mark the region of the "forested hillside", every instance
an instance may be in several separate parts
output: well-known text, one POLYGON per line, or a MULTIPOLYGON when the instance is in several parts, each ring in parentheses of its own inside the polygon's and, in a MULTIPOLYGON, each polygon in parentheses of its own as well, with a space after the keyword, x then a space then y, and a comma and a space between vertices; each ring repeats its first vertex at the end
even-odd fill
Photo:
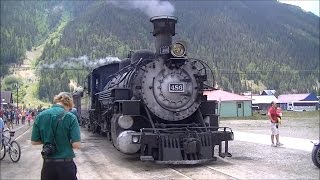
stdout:
POLYGON ((180 1, 176 4, 177 10, 176 16, 180 17, 180 25, 183 29, 182 36, 186 37, 195 46, 190 46, 193 55, 199 56, 214 62, 217 72, 218 83, 225 89, 239 91, 251 88, 251 84, 247 84, 242 80, 254 80, 255 83, 262 82, 266 88, 274 89, 281 93, 286 92, 305 92, 315 90, 316 82, 319 78, 319 17, 308 14, 293 6, 281 4, 275 1, 233 1, 229 2, 219 1, 198 3, 194 1, 180 1))
MULTIPOLYGON (((304 93, 318 90, 319 74, 319 17, 309 13, 304 12, 298 7, 282 4, 275 1, 177 1, 169 1, 175 8, 174 16, 178 17, 175 40, 185 40, 188 44, 189 56, 203 59, 209 63, 214 70, 217 83, 220 88, 237 92, 253 89, 256 93, 263 88, 274 89, 281 93, 287 92, 304 93)), ((149 21, 149 17, 140 7, 136 8, 122 6, 106 1, 77 1, 75 2, 64 2, 63 6, 72 14, 72 18, 65 27, 60 37, 47 43, 39 64, 48 64, 72 57, 76 58, 86 55, 91 61, 108 56, 115 56, 121 58, 126 57, 130 50, 135 50, 143 48, 154 49, 154 40, 151 33, 152 25, 149 21)), ((41 70, 41 84, 39 92, 43 92, 39 97, 48 98, 55 92, 49 92, 45 84, 52 86, 56 83, 61 87, 68 87, 68 78, 76 79, 80 84, 87 71, 79 65, 72 70, 41 70)))
POLYGON ((1 47, 0 56, 1 62, 0 77, 8 73, 9 65, 21 63, 24 57, 27 50, 31 50, 32 47, 35 46, 45 39, 49 32, 53 30, 59 22, 62 16, 63 12, 63 6, 57 2, 39 1, 1 1, 1 47))

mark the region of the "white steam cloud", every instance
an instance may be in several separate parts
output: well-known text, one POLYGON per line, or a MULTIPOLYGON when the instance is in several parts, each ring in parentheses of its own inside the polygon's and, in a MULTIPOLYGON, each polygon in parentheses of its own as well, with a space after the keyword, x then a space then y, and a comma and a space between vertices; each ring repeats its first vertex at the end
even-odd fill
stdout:
POLYGON ((152 0, 135 0, 129 1, 120 0, 116 1, 107 1, 118 7, 128 9, 138 9, 145 13, 150 17, 157 16, 165 15, 169 16, 173 16, 175 9, 173 5, 169 2, 168 1, 152 0))
POLYGON ((88 69, 92 69, 96 67, 108 64, 115 62, 120 62, 121 60, 117 57, 107 57, 94 60, 90 60, 88 57, 88 56, 85 55, 77 58, 72 57, 63 60, 59 60, 52 64, 43 64, 38 67, 41 69, 52 69, 56 68, 67 69, 76 69, 80 67, 82 67, 88 69))

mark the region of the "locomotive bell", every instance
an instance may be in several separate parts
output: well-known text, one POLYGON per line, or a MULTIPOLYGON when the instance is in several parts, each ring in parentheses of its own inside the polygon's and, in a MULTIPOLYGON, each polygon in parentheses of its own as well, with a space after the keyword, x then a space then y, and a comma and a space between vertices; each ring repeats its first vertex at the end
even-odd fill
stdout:
POLYGON ((156 54, 157 56, 161 55, 165 55, 170 54, 170 47, 172 43, 172 36, 176 35, 175 34, 175 25, 177 22, 177 18, 172 16, 155 16, 150 19, 154 26, 153 36, 155 36, 155 42, 156 54))

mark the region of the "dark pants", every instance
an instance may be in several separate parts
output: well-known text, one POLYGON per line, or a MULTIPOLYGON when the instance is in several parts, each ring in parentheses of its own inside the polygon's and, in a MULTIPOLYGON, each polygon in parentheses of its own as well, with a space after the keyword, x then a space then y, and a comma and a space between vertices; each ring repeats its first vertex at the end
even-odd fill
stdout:
POLYGON ((44 162, 43 165, 41 172, 41 180, 77 180, 76 174, 77 172, 77 168, 74 162, 72 161, 68 162, 44 162))
POLYGON ((27 117, 23 116, 22 117, 22 123, 24 126, 25 122, 25 118, 27 117))

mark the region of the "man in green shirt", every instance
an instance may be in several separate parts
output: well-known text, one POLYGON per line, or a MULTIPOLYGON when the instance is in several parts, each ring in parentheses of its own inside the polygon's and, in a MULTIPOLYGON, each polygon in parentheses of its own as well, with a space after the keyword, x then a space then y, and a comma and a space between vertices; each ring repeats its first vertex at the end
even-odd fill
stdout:
POLYGON ((77 179, 76 175, 77 169, 73 159, 75 156, 73 149, 79 149, 81 141, 79 124, 75 115, 68 111, 73 107, 73 101, 72 96, 66 92, 62 92, 54 97, 54 105, 50 108, 42 112, 37 116, 33 127, 31 139, 31 143, 34 145, 38 145, 43 144, 43 149, 41 153, 43 156, 44 161, 43 166, 41 172, 41 179, 52 179, 56 180, 63 179, 77 179))

